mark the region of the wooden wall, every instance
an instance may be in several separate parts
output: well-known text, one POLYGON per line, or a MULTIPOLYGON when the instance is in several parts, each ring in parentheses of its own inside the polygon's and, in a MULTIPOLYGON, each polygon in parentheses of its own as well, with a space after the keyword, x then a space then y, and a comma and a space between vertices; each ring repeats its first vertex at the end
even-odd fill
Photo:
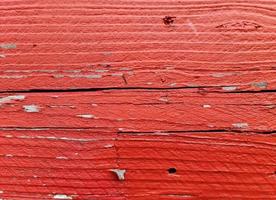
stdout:
POLYGON ((79 0, 1 0, 0 5, 0 200, 48 200, 52 199, 75 200, 134 200, 219 199, 276 199, 276 4, 274 0, 79 0))

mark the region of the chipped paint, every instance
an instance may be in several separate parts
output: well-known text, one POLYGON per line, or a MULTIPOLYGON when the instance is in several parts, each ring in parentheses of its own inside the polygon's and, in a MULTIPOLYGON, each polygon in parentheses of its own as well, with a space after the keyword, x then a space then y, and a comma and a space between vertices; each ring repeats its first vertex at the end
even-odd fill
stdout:
POLYGON ((162 97, 158 99, 160 100, 158 101, 167 102, 169 101, 168 98, 162 97))
POLYGON ((176 86, 176 83, 173 83, 169 84, 170 87, 172 87, 176 86))
POLYGON ((70 196, 66 194, 56 194, 52 197, 55 199, 64 200, 71 200, 74 199, 70 196))
POLYGON ((13 100, 24 100, 25 98, 25 96, 23 95, 14 95, 12 96, 8 96, 0 98, 0 105, 6 103, 8 103, 13 100))
POLYGON ((112 144, 108 144, 103 147, 107 148, 111 148, 115 146, 112 144))
POLYGON ((268 85, 268 83, 266 82, 255 82, 257 83, 252 83, 252 86, 257 87, 262 89, 266 89, 268 85))
POLYGON ((97 79, 102 78, 102 75, 96 74, 92 74, 94 75, 67 75, 68 77, 73 78, 82 78, 93 79, 97 79))
POLYGON ((111 76, 123 76, 123 74, 121 73, 115 73, 111 74, 111 76))
POLYGON ((1 75, 0 78, 3 79, 19 79, 26 78, 29 76, 21 75, 1 75))
POLYGON ((233 123, 232 126, 236 128, 243 129, 249 128, 247 127, 249 126, 248 123, 233 123))
POLYGON ((39 112, 40 111, 40 107, 36 105, 24 105, 23 107, 25 112, 34 113, 39 112))
POLYGON ((0 44, 0 48, 5 49, 14 49, 18 46, 16 44, 10 43, 2 43, 4 44, 0 44))
POLYGON ((23 135, 19 136, 16 136, 16 138, 27 139, 40 139, 55 140, 70 141, 82 142, 86 142, 97 141, 96 139, 85 139, 81 138, 63 137, 47 136, 30 136, 23 135))
POLYGON ((233 73, 229 73, 226 72, 222 73, 212 73, 211 76, 215 78, 221 78, 227 76, 231 76, 235 74, 233 73))
POLYGON ((235 86, 226 86, 221 88, 225 91, 234 91, 238 88, 235 86))
POLYGON ((64 78, 65 76, 61 74, 56 74, 52 76, 55 78, 64 78))
POLYGON ((88 119, 95 118, 95 116, 91 114, 79 114, 81 115, 76 115, 79 117, 88 119))
POLYGON ((122 181, 125 180, 125 176, 126 170, 124 169, 111 169, 110 171, 114 172, 117 176, 118 180, 122 181))
POLYGON ((203 108, 211 108, 211 105, 205 104, 204 103, 203 108))
POLYGON ((64 160, 68 160, 68 157, 62 156, 57 156, 56 159, 64 160))

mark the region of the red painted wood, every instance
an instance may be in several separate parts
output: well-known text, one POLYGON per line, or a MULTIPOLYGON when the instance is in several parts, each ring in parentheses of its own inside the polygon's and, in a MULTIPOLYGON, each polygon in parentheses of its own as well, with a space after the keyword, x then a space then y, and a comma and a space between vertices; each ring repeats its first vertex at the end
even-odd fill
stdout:
POLYGON ((0 43, 13 45, 9 48, 0 48, 1 53, 0 86, 1 91, 12 90, 49 89, 128 87, 160 88, 189 87, 213 87, 217 90, 222 90, 222 86, 235 86, 237 90, 262 90, 275 88, 275 15, 275 1, 245 1, 227 0, 227 2, 213 1, 154 1, 150 3, 143 1, 107 1, 103 2, 95 1, 52 1, 10 1, 1 4, 0 31, 0 43), (166 16, 176 17, 171 25, 164 24, 162 19, 166 16))
POLYGON ((120 134, 103 130, 72 130, 68 129, 56 130, 43 129, 39 130, 13 130, 1 130, 1 179, 0 184, 3 192, 3 198, 20 198, 25 195, 31 198, 51 199, 54 193, 68 194, 75 199, 120 199, 120 197, 130 198, 157 199, 179 199, 184 195, 191 198, 198 198, 209 199, 230 196, 234 198, 274 198, 275 186, 275 137, 250 133, 243 135, 232 133, 192 133, 188 134, 182 133, 148 134, 142 133, 138 135, 120 134), (121 168, 126 169, 126 181, 118 181, 115 175, 108 170, 114 168, 121 168), (167 169, 172 167, 178 171, 174 174, 168 174, 167 169))
POLYGON ((85 200, 124 200, 229 199, 276 199, 276 107, 275 80, 276 2, 272 0, 229 0, 225 1, 211 0, 130 0, 108 0, 104 1, 88 0, 2 0, 0 6, 0 200, 54 200, 58 199, 85 200))
POLYGON ((166 90, 160 91, 152 90, 148 91, 140 90, 135 90, 119 91, 113 90, 111 91, 88 92, 72 93, 56 93, 8 94, 2 95, 2 105, 0 118, 1 122, 0 127, 4 128, 9 127, 48 127, 57 128, 61 127, 70 128, 104 128, 122 132, 133 132, 184 131, 209 130, 230 130, 263 132, 272 131, 276 129, 275 107, 276 95, 268 93, 245 94, 241 93, 197 93, 196 90, 166 90))

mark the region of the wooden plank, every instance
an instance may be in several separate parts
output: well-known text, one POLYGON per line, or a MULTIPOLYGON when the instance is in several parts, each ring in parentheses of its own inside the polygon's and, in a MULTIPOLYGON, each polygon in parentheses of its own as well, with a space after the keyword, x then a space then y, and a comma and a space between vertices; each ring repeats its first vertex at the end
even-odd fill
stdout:
POLYGON ((27 93, 13 95, 2 94, 0 100, 1 104, 0 117, 1 122, 0 127, 4 128, 9 127, 26 127, 30 128, 35 127, 39 128, 42 127, 89 128, 104 128, 124 132, 139 132, 143 131, 147 132, 170 131, 227 130, 247 131, 272 132, 276 130, 275 106, 276 102, 276 95, 273 93, 205 93, 201 94, 197 92, 185 90, 165 90, 160 91, 152 90, 150 91, 146 90, 112 90, 110 91, 63 93, 27 93))
POLYGON ((0 186, 3 191, 2 198, 13 199, 24 199, 24 197, 42 199, 51 199, 57 194, 62 194, 73 199, 119 199, 123 198, 132 199, 179 199, 183 198, 194 199, 215 199, 230 196, 234 198, 253 198, 269 199, 275 198, 275 160, 276 156, 275 145, 276 137, 267 135, 226 133, 184 133, 186 132, 155 134, 142 133, 136 134, 120 134, 103 130, 50 129, 10 129, 8 130, 1 130, 0 141, 2 147, 0 153, 1 164, 0 168, 1 177, 0 186), (126 170, 124 181, 118 181, 115 175, 109 170, 122 169, 126 170), (176 173, 168 173, 169 168, 176 168, 176 173))
POLYGON ((223 86, 234 86, 236 91, 251 90, 273 90, 276 84, 275 79, 275 13, 276 3, 272 1, 228 1, 224 3, 217 1, 154 1, 149 4, 142 1, 109 1, 105 2, 91 1, 79 1, 76 5, 74 1, 40 1, 6 1, 1 5, 0 28, 1 57, 0 62, 0 91, 7 91, 43 89, 62 89, 126 87, 161 88, 190 87, 213 87, 221 91, 223 86), (171 24, 165 23, 166 16, 174 17, 171 24))

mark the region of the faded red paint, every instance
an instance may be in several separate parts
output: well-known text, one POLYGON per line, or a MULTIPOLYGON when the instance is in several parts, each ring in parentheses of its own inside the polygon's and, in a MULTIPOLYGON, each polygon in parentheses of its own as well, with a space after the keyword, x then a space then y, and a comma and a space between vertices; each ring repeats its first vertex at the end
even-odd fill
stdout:
POLYGON ((96 200, 197 199, 276 199, 276 122, 275 39, 275 17, 276 2, 262 0, 258 1, 234 0, 221 1, 211 0, 158 0, 150 1, 110 0, 106 1, 86 0, 46 0, 5 0, 0 3, 0 199, 11 200, 49 199, 96 200))

